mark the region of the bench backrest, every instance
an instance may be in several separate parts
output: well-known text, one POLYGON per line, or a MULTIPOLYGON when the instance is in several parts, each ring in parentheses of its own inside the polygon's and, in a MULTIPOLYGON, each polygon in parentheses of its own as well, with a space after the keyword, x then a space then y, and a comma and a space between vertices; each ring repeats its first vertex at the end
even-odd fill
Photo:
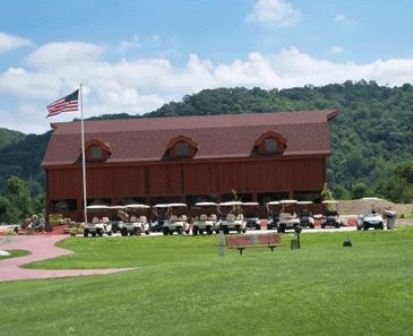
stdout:
POLYGON ((229 248, 236 248, 242 246, 242 247, 249 246, 258 246, 277 245, 280 241, 280 236, 276 233, 270 233, 266 234, 259 234, 237 235, 229 235, 225 236, 225 245, 229 248))

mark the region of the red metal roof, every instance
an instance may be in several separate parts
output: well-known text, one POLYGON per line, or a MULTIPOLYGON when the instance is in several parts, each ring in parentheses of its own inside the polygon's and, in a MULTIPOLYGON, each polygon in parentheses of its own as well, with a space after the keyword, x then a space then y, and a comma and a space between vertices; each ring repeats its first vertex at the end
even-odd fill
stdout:
MULTIPOLYGON (((106 162, 110 163, 159 161, 164 157, 167 146, 171 139, 180 135, 190 138, 199 145, 193 160, 211 158, 242 157, 250 157, 256 141, 263 133, 270 131, 276 132, 286 139, 288 145, 283 156, 321 154, 328 155, 330 151, 328 121, 337 115, 337 110, 316 110, 314 111, 262 113, 252 113, 206 116, 196 116, 110 120, 85 121, 85 129, 86 141, 96 139, 109 145, 112 149, 112 154, 106 162)), ((57 123, 53 124, 54 131, 48 146, 42 165, 46 166, 57 165, 71 165, 79 159, 81 145, 80 138, 80 122, 57 123)))

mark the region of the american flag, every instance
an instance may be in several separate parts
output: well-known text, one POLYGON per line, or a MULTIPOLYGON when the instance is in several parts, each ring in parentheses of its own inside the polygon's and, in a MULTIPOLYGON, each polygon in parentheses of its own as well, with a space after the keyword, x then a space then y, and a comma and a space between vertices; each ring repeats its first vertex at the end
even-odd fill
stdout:
POLYGON ((47 106, 48 114, 45 118, 57 115, 61 113, 66 112, 78 111, 78 104, 79 90, 77 90, 72 93, 64 97, 59 99, 47 106))

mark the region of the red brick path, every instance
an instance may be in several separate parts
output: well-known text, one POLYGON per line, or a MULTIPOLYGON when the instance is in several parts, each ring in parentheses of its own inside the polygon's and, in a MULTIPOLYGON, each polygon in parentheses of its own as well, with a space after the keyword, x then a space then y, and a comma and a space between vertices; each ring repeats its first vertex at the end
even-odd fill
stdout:
POLYGON ((28 269, 19 268, 22 265, 36 261, 53 258, 71 253, 70 251, 54 246, 59 241, 68 237, 66 236, 52 236, 47 235, 43 236, 8 236, 0 237, 0 250, 14 250, 18 249, 31 251, 31 255, 20 257, 16 257, 0 260, 0 281, 22 280, 29 279, 39 279, 63 277, 69 277, 91 275, 102 275, 125 271, 134 269, 133 268, 82 270, 50 270, 28 269))

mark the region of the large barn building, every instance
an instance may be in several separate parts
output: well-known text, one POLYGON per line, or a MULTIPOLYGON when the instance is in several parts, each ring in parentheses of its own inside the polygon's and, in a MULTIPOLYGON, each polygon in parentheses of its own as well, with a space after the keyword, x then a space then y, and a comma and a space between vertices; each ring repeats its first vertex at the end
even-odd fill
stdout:
MULTIPOLYGON (((228 115, 148 118, 122 120, 86 121, 87 192, 89 204, 103 203, 111 205, 141 202, 152 204, 163 202, 185 202, 190 205, 200 200, 224 201, 232 199, 234 190, 243 201, 257 201, 262 204, 269 200, 290 198, 301 199, 316 199, 326 180, 326 160, 330 153, 329 121, 337 115, 337 110, 319 110, 300 112, 254 113, 228 115)), ((52 124, 53 132, 42 164, 46 172, 47 190, 47 213, 60 213, 78 220, 82 218, 83 205, 82 188, 80 122, 68 122, 52 124)))

